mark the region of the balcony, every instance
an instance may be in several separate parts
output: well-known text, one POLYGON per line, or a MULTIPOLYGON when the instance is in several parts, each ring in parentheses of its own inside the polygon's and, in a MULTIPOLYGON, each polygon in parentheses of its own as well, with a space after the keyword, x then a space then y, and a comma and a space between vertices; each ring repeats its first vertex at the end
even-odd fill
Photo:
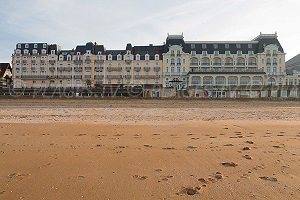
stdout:
POLYGON ((122 79, 122 75, 107 75, 107 78, 110 79, 122 79))
POLYGON ((248 63, 248 66, 256 66, 258 64, 256 63, 248 63))
POLYGON ((50 72, 51 71, 55 71, 55 67, 49 67, 50 72))
POLYGON ((225 63, 225 66, 233 66, 233 63, 225 63))
POLYGON ((86 64, 90 64, 91 63, 91 59, 90 58, 86 58, 85 61, 86 64))
POLYGON ((271 63, 269 62, 265 64, 268 66, 271 66, 271 63))
POLYGON ((126 66, 125 69, 127 72, 131 71, 131 67, 130 66, 126 66))
POLYGON ((103 79, 104 77, 104 75, 94 75, 94 79, 103 79))
POLYGON ((85 71, 91 71, 91 67, 85 67, 85 71))
POLYGON ((74 60, 74 62, 73 60, 74 64, 79 65, 83 64, 83 61, 81 60, 74 60))
POLYGON ((235 65, 240 66, 245 66, 245 63, 238 63, 235 65))
POLYGON ((50 79, 56 79, 58 77, 55 75, 48 75, 47 78, 50 79))
POLYGON ((47 77, 47 75, 21 75, 21 78, 24 79, 46 79, 47 77))
POLYGON ((64 67, 64 71, 68 71, 68 72, 72 71, 72 67, 64 67))
POLYGON ((57 70, 60 71, 64 71, 64 67, 57 67, 57 70))
POLYGON ((140 75, 135 75, 134 78, 137 79, 141 79, 142 76, 140 75))
POLYGON ((57 62, 55 60, 49 60, 49 64, 53 65, 57 62))
POLYGON ((210 63, 201 63, 201 66, 210 66, 210 63))
POLYGON ((189 65, 194 66, 198 66, 198 63, 192 63, 189 65))
POLYGON ((214 66, 221 66, 223 64, 221 63, 213 63, 214 66))
POLYGON ((154 69, 155 72, 159 72, 161 68, 159 66, 155 66, 154 69))
POLYGON ((90 80, 91 79, 91 75, 85 75, 85 79, 88 80, 90 80))
POLYGON ((142 67, 134 67, 134 69, 136 72, 140 72, 141 68, 142 67))
POLYGON ((103 67, 95 67, 95 71, 98 72, 99 72, 103 71, 103 67))
POLYGON ((57 75, 57 78, 60 79, 71 79, 72 77, 72 75, 57 75))
POLYGON ((82 79, 82 75, 74 75, 73 78, 76 79, 82 79))
POLYGON ((102 58, 98 59, 94 61, 96 65, 97 64, 103 64, 104 63, 104 59, 100 59, 102 58))
POLYGON ((167 76, 185 76, 186 74, 187 73, 179 72, 165 72, 164 75, 167 76))
POLYGON ((125 79, 131 79, 132 76, 130 75, 125 75, 125 79))
POLYGON ((74 67, 74 71, 77 72, 82 72, 82 67, 74 67))
POLYGON ((27 60, 22 60, 22 64, 27 64, 28 63, 27 60))
POLYGON ((149 66, 145 66, 144 69, 145 72, 149 72, 150 71, 150 67, 149 66))

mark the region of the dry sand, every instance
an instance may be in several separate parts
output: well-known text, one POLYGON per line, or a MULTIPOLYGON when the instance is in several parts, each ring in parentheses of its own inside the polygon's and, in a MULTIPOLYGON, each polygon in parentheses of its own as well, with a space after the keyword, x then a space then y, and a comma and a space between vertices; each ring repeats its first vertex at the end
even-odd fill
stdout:
POLYGON ((64 100, 40 100, 0 99, 0 200, 23 199, 35 200, 119 199, 139 200, 156 199, 257 199, 288 200, 299 199, 300 193, 300 101, 205 101, 183 100, 64 100))

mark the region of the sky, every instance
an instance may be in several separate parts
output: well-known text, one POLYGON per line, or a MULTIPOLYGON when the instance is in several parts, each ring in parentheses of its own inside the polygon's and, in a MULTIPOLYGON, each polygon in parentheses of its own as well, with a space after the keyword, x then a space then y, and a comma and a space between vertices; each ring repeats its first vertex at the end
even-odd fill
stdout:
POLYGON ((64 49, 72 49, 79 45, 92 41, 103 45, 108 49, 125 49, 127 42, 136 45, 161 44, 166 40, 167 34, 183 34, 186 41, 240 41, 251 40, 261 33, 278 33, 278 38, 286 53, 287 60, 300 53, 300 0, 146 0, 25 0, 0 0, 0 62, 10 62, 16 43, 43 42, 60 45, 64 49))

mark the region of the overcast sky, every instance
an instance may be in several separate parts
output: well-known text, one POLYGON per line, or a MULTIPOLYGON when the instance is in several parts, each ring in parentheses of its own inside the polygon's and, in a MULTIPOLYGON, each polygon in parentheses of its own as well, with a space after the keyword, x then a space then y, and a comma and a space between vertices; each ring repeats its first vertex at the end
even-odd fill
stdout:
POLYGON ((0 62, 10 61, 16 43, 37 42, 57 43, 64 49, 70 49, 75 48, 77 44, 84 44, 90 41, 105 45, 106 49, 124 49, 127 43, 135 45, 161 44, 165 41, 167 33, 174 34, 184 33, 185 40, 229 40, 233 41, 244 40, 251 40, 260 33, 278 33, 279 39, 286 53, 288 59, 300 53, 300 0, 146 0, 58 0, 0 0, 0 62))

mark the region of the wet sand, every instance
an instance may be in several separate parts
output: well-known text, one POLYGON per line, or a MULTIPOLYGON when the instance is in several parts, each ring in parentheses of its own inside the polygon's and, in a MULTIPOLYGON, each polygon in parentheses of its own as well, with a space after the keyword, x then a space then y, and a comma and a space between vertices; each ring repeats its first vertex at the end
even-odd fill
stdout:
POLYGON ((170 100, 39 100, 1 99, 0 124, 0 199, 106 199, 252 199, 298 199, 300 191, 300 101, 210 101, 170 100))

